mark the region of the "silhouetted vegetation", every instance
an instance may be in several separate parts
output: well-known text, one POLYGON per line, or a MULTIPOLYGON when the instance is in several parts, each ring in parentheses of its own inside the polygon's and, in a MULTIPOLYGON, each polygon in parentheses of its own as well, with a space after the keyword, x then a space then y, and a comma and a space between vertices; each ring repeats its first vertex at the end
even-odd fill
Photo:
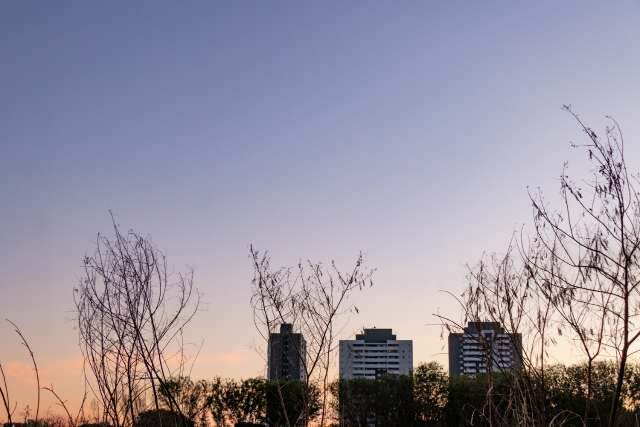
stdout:
POLYGON ((640 346, 640 328, 636 320, 640 313, 640 195, 637 188, 639 176, 628 168, 625 155, 625 142, 621 129, 613 118, 600 136, 587 126, 569 107, 565 106, 586 136, 585 144, 571 144, 582 151, 589 165, 588 178, 571 178, 566 163, 560 176, 560 196, 557 208, 550 208, 540 189, 529 194, 533 209, 532 233, 528 236, 526 226, 510 243, 504 255, 486 256, 469 269, 467 289, 457 298, 463 315, 461 321, 438 314, 446 331, 461 332, 467 322, 491 321, 500 324, 511 337, 520 334, 524 337, 521 368, 510 372, 498 368, 489 370, 484 379, 486 386, 481 388, 480 380, 460 379, 464 384, 452 393, 468 392, 469 403, 453 410, 462 420, 491 426, 608 425, 634 425, 634 400, 628 391, 635 387, 628 366, 640 346), (586 362, 569 375, 565 369, 549 367, 549 353, 560 339, 570 342, 586 362))
MULTIPOLYGON (((545 383, 534 384, 531 389, 544 401, 544 412, 549 418, 545 425, 581 426, 601 426, 608 422, 610 403, 616 389, 617 370, 615 364, 610 362, 598 362, 593 365, 592 375, 593 389, 590 398, 591 411, 588 418, 584 418, 583 414, 587 401, 588 368, 586 363, 575 365, 552 365, 546 367, 545 383)), ((449 394, 444 416, 448 425, 476 425, 485 426, 496 425, 496 420, 491 421, 486 397, 488 393, 492 394, 494 407, 501 415, 500 422, 504 425, 517 425, 516 417, 521 416, 510 409, 511 399, 518 372, 511 373, 499 373, 491 375, 463 376, 452 378, 449 387, 449 394)), ((619 425, 634 425, 640 402, 640 365, 629 365, 625 375, 626 379, 622 394, 625 404, 621 410, 619 425)))
POLYGON ((319 387, 312 383, 308 383, 301 381, 268 381, 266 389, 266 416, 264 420, 271 426, 285 427, 286 426, 303 426, 314 420, 320 415, 321 409, 321 392, 319 387))
POLYGON ((345 379, 330 383, 329 374, 336 348, 338 319, 353 309, 347 299, 355 292, 371 285, 372 270, 367 269, 361 254, 347 272, 315 262, 300 263, 295 267, 272 268, 269 255, 250 249, 253 274, 251 300, 256 328, 265 340, 282 323, 294 324, 307 340, 306 350, 298 353, 303 371, 299 380, 233 379, 193 380, 185 374, 182 334, 199 307, 192 273, 170 276, 165 258, 149 239, 131 231, 123 234, 113 220, 114 237, 98 236, 94 253, 84 258, 84 278, 74 292, 81 350, 86 364, 88 389, 74 415, 52 387, 41 387, 37 362, 29 343, 16 324, 11 324, 32 362, 37 402, 33 411, 27 405, 20 417, 0 362, 0 403, 10 426, 49 427, 182 427, 267 425, 281 427, 305 427, 314 422, 323 426, 335 420, 340 426, 531 426, 640 426, 640 368, 632 359, 640 349, 640 209, 639 176, 627 169, 622 132, 614 120, 601 137, 568 108, 588 139, 582 148, 592 168, 588 181, 570 179, 565 165, 560 178, 560 209, 550 209, 541 192, 529 193, 534 212, 532 237, 523 231, 511 241, 504 255, 485 256, 468 270, 468 288, 457 298, 462 314, 460 321, 438 314, 447 332, 461 331, 468 322, 492 321, 502 326, 508 335, 526 337, 517 369, 505 369, 491 363, 486 373, 449 377, 438 363, 420 364, 410 376, 383 375, 375 379, 345 379), (549 363, 550 348, 562 337, 574 343, 584 362, 568 366, 549 363), (64 412, 64 416, 40 417, 41 390, 50 392, 64 412), (96 396, 98 411, 90 418, 83 409, 88 392, 96 396))
MULTIPOLYGON (((360 426, 374 424, 378 426, 475 426, 516 425, 521 414, 512 410, 512 396, 517 390, 516 380, 519 372, 484 374, 449 378, 438 364, 430 363, 418 367, 413 377, 388 375, 375 379, 360 379, 340 380, 332 385, 336 412, 341 426, 360 426), (492 395, 492 407, 487 406, 487 394, 492 395)), ((602 426, 608 421, 610 400, 615 392, 617 372, 614 362, 598 362, 593 365, 592 378, 594 386, 591 396, 592 411, 588 420, 581 417, 587 400, 587 364, 546 366, 546 382, 534 384, 531 389, 544 401, 544 411, 550 419, 545 425, 566 426, 602 426)), ((619 425, 635 425, 636 419, 640 414, 640 365, 629 365, 625 375, 626 379, 622 395, 625 405, 621 410, 619 425)))
POLYGON ((169 407, 166 396, 170 394, 177 402, 185 419, 197 426, 205 426, 212 422, 217 426, 236 425, 249 425, 267 423, 271 426, 286 426, 288 421, 291 425, 300 426, 304 421, 301 415, 305 405, 309 405, 307 415, 309 420, 314 420, 319 416, 321 403, 319 386, 309 385, 302 381, 268 381, 261 378, 252 378, 240 380, 216 378, 212 381, 200 380, 195 382, 188 378, 182 377, 168 380, 158 391, 164 406, 169 407))
POLYGON ((164 409, 157 410, 153 410, 141 412, 137 417, 134 424, 134 427, 157 427, 161 426, 180 427, 194 427, 195 425, 193 421, 178 413, 164 409))
POLYGON ((104 420, 116 427, 129 427, 147 408, 144 400, 149 393, 155 410, 162 409, 157 390, 165 389, 164 402, 173 412, 181 413, 183 406, 170 394, 167 382, 175 372, 181 373, 184 359, 170 361, 169 353, 183 355, 181 336, 183 330, 196 313, 198 306, 198 294, 193 282, 193 272, 169 276, 166 258, 148 239, 133 231, 123 234, 113 219, 113 238, 98 234, 95 252, 83 260, 85 277, 74 292, 80 344, 96 397, 100 402, 104 420))
POLYGON ((413 394, 413 383, 412 378, 407 376, 386 375, 376 379, 359 379, 339 380, 334 386, 334 392, 337 402, 337 408, 341 425, 348 426, 365 426, 374 421, 376 425, 395 426, 403 426, 415 419, 415 408, 413 394))
MULTIPOLYGON (((305 352, 296 349, 303 374, 299 379, 305 384, 301 405, 292 405, 276 421, 287 427, 302 425, 307 426, 317 413, 314 389, 318 390, 320 395, 319 424, 324 425, 329 416, 329 372, 337 346, 337 330, 340 318, 352 311, 357 312, 357 308, 348 302, 350 295, 373 285, 373 271, 366 267, 364 256, 359 254, 354 264, 349 270, 341 271, 333 260, 329 266, 322 263, 309 261, 301 262, 295 267, 272 267, 269 255, 255 250, 252 245, 250 252, 254 273, 251 301, 254 314, 254 322, 258 332, 267 344, 271 333, 275 332, 279 324, 293 324, 306 339, 305 352), (300 409, 300 413, 288 415, 290 410, 300 409)), ((276 395, 282 400, 285 390, 280 390, 276 395)), ((281 400, 280 407, 287 407, 287 402, 281 400)), ((288 385, 288 382, 274 384, 288 385)))

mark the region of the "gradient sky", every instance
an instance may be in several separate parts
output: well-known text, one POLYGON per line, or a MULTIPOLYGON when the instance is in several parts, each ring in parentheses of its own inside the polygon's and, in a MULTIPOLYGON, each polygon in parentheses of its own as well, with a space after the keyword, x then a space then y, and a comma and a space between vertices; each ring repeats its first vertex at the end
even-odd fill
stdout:
MULTIPOLYGON (((459 291, 464 285, 466 263, 473 263, 486 251, 502 251, 513 231, 531 218, 526 186, 540 186, 555 194, 562 161, 576 157, 567 144, 582 137, 573 120, 559 108, 569 102, 594 128, 602 128, 605 114, 615 115, 630 138, 640 133, 637 110, 640 97, 640 5, 637 1, 441 2, 119 2, 48 2, 4 1, 0 8, 0 318, 11 318, 30 337, 45 378, 73 401, 82 383, 71 292, 81 276, 81 257, 94 249, 96 232, 110 232, 109 208, 121 226, 147 234, 167 255, 173 272, 192 266, 205 303, 189 334, 191 344, 204 346, 193 376, 250 376, 262 373, 264 366, 254 347, 262 346, 251 322, 249 244, 270 250, 276 265, 295 264, 299 259, 334 260, 347 268, 361 249, 376 272, 375 286, 355 298, 361 313, 345 328, 345 338, 363 326, 392 327, 401 339, 414 339, 414 362, 446 359, 432 312, 456 310, 441 290, 459 291)), ((21 405, 30 399, 28 358, 7 325, 0 326, 0 359, 11 369, 13 387, 21 405)), ((637 146, 630 144, 630 155, 639 159, 637 146)))

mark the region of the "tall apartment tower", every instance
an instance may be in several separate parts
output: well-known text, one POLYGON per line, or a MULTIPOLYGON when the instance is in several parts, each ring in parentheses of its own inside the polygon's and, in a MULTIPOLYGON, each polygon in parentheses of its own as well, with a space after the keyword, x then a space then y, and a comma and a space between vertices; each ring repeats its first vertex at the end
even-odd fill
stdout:
POLYGON ((450 333, 448 338, 449 358, 449 375, 471 375, 481 373, 486 373, 490 370, 495 371, 511 370, 520 367, 522 363, 522 338, 520 333, 514 334, 509 334, 496 322, 469 322, 462 333, 450 333))
POLYGON ((306 359, 306 343, 302 334, 293 332, 293 328, 292 324, 285 323, 281 324, 279 333, 271 333, 269 337, 268 348, 268 380, 282 379, 291 380, 305 380, 305 374, 304 364, 306 359))
POLYGON ((341 379, 365 378, 374 379, 385 374, 409 375, 413 368, 412 340, 397 340, 391 329, 374 329, 364 329, 363 334, 357 334, 354 340, 339 340, 339 375, 341 379))

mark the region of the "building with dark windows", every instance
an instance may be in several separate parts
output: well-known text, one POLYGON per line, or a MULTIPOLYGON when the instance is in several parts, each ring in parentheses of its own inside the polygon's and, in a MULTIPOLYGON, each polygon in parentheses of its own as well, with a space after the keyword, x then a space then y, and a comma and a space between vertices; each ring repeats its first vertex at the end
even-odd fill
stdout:
POLYGON ((280 333, 271 333, 269 337, 268 348, 268 380, 280 379, 293 380, 305 380, 305 374, 304 364, 306 359, 306 343, 302 334, 293 332, 293 325, 286 323, 280 324, 280 333))
POLYGON ((522 363, 522 339, 521 334, 509 334, 496 322, 469 322, 462 333, 450 333, 448 338, 449 358, 449 376, 464 375, 471 375, 493 371, 511 370, 520 367, 522 363))
POLYGON ((397 340, 391 329, 374 329, 364 329, 363 334, 357 334, 354 340, 339 340, 339 375, 341 379, 363 378, 372 379, 388 374, 409 375, 413 368, 412 340, 397 340))

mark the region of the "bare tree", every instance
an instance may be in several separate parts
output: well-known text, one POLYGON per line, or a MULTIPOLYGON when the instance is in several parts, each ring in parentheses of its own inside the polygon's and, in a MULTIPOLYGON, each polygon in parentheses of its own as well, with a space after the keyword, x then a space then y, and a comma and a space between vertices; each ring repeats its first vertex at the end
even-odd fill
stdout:
MULTIPOLYGON (((538 290, 558 316, 558 332, 561 336, 564 330, 568 329, 581 354, 585 357, 587 370, 586 399, 583 418, 586 423, 589 419, 593 392, 593 374, 594 364, 606 348, 608 312, 611 308, 611 295, 604 293, 594 293, 585 289, 568 287, 567 283, 578 283, 579 277, 568 277, 565 273, 564 264, 556 257, 557 247, 548 252, 546 247, 540 245, 537 237, 535 241, 537 247, 542 253, 535 257, 528 257, 527 261, 531 271, 536 273, 531 276, 536 285, 538 290)), ((598 284, 604 289, 605 283, 598 284)))
MULTIPOLYGON (((182 347, 181 332, 194 316, 198 308, 199 296, 193 282, 193 271, 173 276, 168 274, 166 258, 148 239, 133 231, 122 233, 112 216, 114 237, 98 235, 94 255, 84 257, 84 278, 75 290, 75 301, 81 350, 93 379, 92 388, 102 405, 103 419, 116 427, 132 425, 137 415, 147 406, 145 400, 150 395, 155 409, 161 408, 157 390, 172 377, 181 375, 184 361, 182 347)), ((170 410, 179 411, 181 406, 169 396, 170 410)))
MULTIPOLYGON (((488 263, 484 260, 471 272, 469 289, 458 299, 466 319, 499 321, 508 331, 529 330, 529 350, 523 351, 523 366, 528 367, 516 375, 527 381, 535 380, 544 393, 545 385, 546 346, 563 335, 573 341, 586 359, 586 401, 583 415, 565 412, 557 413, 550 421, 546 405, 539 406, 545 423, 557 424, 568 418, 589 422, 594 389, 593 378, 595 365, 599 358, 616 357, 616 382, 609 413, 608 426, 617 426, 626 380, 625 369, 633 355, 639 351, 640 325, 637 319, 640 315, 640 194, 637 189, 639 176, 630 172, 626 164, 623 135, 617 122, 611 118, 602 137, 587 126, 569 107, 565 106, 588 138, 585 144, 572 146, 583 149, 592 168, 590 179, 578 182, 570 178, 566 163, 560 178, 560 209, 549 209, 541 191, 529 195, 533 205, 535 232, 530 240, 521 236, 519 247, 520 257, 514 260, 509 249, 506 257, 488 263), (557 336, 552 328, 557 325, 557 336)), ((447 329, 459 329, 462 325, 440 315, 447 329)), ((520 419, 518 424, 525 425, 526 420, 520 419)))
POLYGON ((473 335, 474 339, 483 349, 488 385, 484 403, 481 408, 475 408, 475 416, 482 418, 491 426, 507 426, 515 424, 523 426, 547 426, 544 399, 544 368, 548 345, 553 339, 548 332, 553 319, 552 305, 539 293, 535 283, 533 270, 517 252, 512 242, 502 256, 494 255, 482 258, 476 266, 469 268, 467 289, 459 297, 452 294, 462 309, 462 320, 458 321, 438 313, 445 331, 461 333, 467 325, 478 325, 482 322, 495 322, 503 328, 512 348, 516 349, 514 362, 517 369, 504 365, 495 351, 493 341, 484 337, 479 329, 473 335), (501 392, 501 403, 496 401, 495 371, 501 375, 501 380, 509 382, 508 387, 501 392))
MULTIPOLYGON (((321 385, 322 397, 319 425, 325 425, 328 418, 329 372, 337 345, 337 323, 339 318, 352 310, 358 311, 348 300, 352 293, 372 285, 373 270, 366 268, 363 254, 358 256, 354 265, 348 272, 342 272, 333 261, 328 267, 321 263, 308 261, 299 263, 295 269, 288 267, 273 269, 268 254, 260 252, 251 247, 250 254, 254 269, 253 290, 251 300, 256 328, 266 343, 279 324, 292 323, 306 340, 306 350, 297 349, 298 355, 304 374, 303 380, 307 389, 314 383, 321 385)), ((281 402, 287 425, 308 425, 311 417, 309 402, 305 401, 303 412, 294 420, 289 419, 284 408, 284 402, 281 402)))
POLYGON ((609 426, 616 425, 621 403, 625 369, 631 357, 637 350, 640 327, 637 319, 640 314, 640 270, 639 260, 640 234, 640 198, 637 190, 638 176, 631 173, 627 168, 623 135, 618 123, 611 119, 602 137, 588 126, 566 105, 566 110, 573 116, 587 137, 587 143, 573 146, 583 149, 593 169, 590 179, 579 183, 571 179, 566 165, 560 178, 561 190, 561 209, 548 209, 541 192, 531 196, 534 207, 536 238, 540 248, 546 252, 546 261, 537 265, 545 271, 549 297, 561 299, 560 305, 587 352, 590 359, 600 355, 602 338, 606 338, 606 349, 615 355, 617 363, 617 380, 609 417, 609 426), (580 312, 566 312, 567 306, 577 303, 584 307, 589 307, 589 316, 595 316, 595 320, 586 321, 580 312))

